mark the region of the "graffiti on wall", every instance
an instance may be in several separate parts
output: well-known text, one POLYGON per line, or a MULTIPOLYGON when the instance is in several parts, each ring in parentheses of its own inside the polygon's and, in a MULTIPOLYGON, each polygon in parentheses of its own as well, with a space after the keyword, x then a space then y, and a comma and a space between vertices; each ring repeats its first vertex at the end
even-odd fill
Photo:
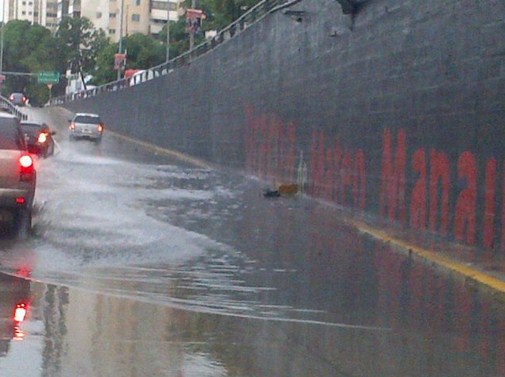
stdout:
POLYGON ((324 129, 314 129, 300 137, 295 123, 283 121, 273 114, 256 114, 252 108, 246 108, 245 163, 247 171, 263 179, 301 184, 309 195, 347 207, 374 213, 383 218, 392 220, 415 230, 429 231, 465 244, 483 246, 490 249, 505 244, 505 206, 500 205, 505 201, 505 161, 501 169, 496 157, 489 157, 484 161, 474 152, 466 150, 449 153, 429 146, 409 146, 408 131, 404 129, 394 130, 384 127, 381 142, 359 148, 346 146, 346 141, 334 136, 328 137, 324 129), (501 173, 503 182, 498 182, 501 173))

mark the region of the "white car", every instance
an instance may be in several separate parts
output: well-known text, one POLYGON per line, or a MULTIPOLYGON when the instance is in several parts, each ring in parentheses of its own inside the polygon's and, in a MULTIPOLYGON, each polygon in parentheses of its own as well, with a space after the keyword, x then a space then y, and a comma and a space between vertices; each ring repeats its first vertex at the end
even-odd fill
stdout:
POLYGON ((0 223, 10 223, 15 234, 19 235, 23 235, 27 234, 31 227, 33 202, 35 193, 36 181, 36 171, 34 167, 34 162, 27 148, 24 136, 21 130, 19 119, 13 115, 5 113, 0 113, 0 223))
POLYGON ((70 121, 69 132, 69 140, 73 141, 77 139, 88 139, 93 141, 97 144, 101 142, 102 136, 104 129, 104 124, 99 115, 91 113, 76 113, 70 121))

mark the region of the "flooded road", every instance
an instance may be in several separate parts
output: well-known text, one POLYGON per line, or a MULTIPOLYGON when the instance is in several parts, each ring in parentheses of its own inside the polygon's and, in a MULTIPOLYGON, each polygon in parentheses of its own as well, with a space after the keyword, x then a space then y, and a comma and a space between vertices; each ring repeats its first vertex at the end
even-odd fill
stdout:
POLYGON ((418 265, 389 245, 359 234, 342 223, 338 211, 302 197, 263 198, 264 183, 225 172, 184 163, 161 153, 154 153, 107 133, 101 145, 67 141, 65 111, 30 109, 30 115, 57 128, 58 154, 38 163, 38 183, 33 233, 29 239, 20 242, 4 237, 0 242, 0 289, 1 341, 0 376, 46 377, 105 376, 233 377, 358 376, 388 377, 463 376, 481 377, 505 376, 505 312, 501 304, 437 273, 431 266, 418 265), (29 308, 25 319, 17 322, 11 317, 20 302, 29 308))

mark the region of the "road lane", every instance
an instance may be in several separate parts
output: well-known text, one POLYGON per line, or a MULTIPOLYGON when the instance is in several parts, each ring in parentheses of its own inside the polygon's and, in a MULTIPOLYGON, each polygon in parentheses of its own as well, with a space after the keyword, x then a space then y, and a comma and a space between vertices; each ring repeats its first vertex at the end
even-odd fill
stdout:
POLYGON ((30 317, 20 325, 23 341, 9 339, 10 349, 0 361, 0 375, 47 376, 308 376, 505 376, 505 319, 502 305, 394 250, 394 246, 363 235, 343 223, 338 210, 301 197, 263 198, 263 183, 206 167, 177 162, 173 155, 151 150, 106 133, 101 145, 67 142, 65 130, 67 113, 33 109, 33 115, 57 127, 60 150, 52 159, 40 160, 34 235, 24 242, 0 241, 0 271, 30 278, 30 317), (33 360, 29 367, 20 365, 28 354, 33 360))

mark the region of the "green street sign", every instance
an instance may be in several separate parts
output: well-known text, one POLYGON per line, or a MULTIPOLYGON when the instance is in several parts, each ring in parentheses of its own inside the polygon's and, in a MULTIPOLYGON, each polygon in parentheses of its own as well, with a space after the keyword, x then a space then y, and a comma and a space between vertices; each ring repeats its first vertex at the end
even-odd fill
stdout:
POLYGON ((39 72, 38 75, 38 83, 47 84, 55 84, 59 82, 59 78, 60 76, 59 72, 39 72))

